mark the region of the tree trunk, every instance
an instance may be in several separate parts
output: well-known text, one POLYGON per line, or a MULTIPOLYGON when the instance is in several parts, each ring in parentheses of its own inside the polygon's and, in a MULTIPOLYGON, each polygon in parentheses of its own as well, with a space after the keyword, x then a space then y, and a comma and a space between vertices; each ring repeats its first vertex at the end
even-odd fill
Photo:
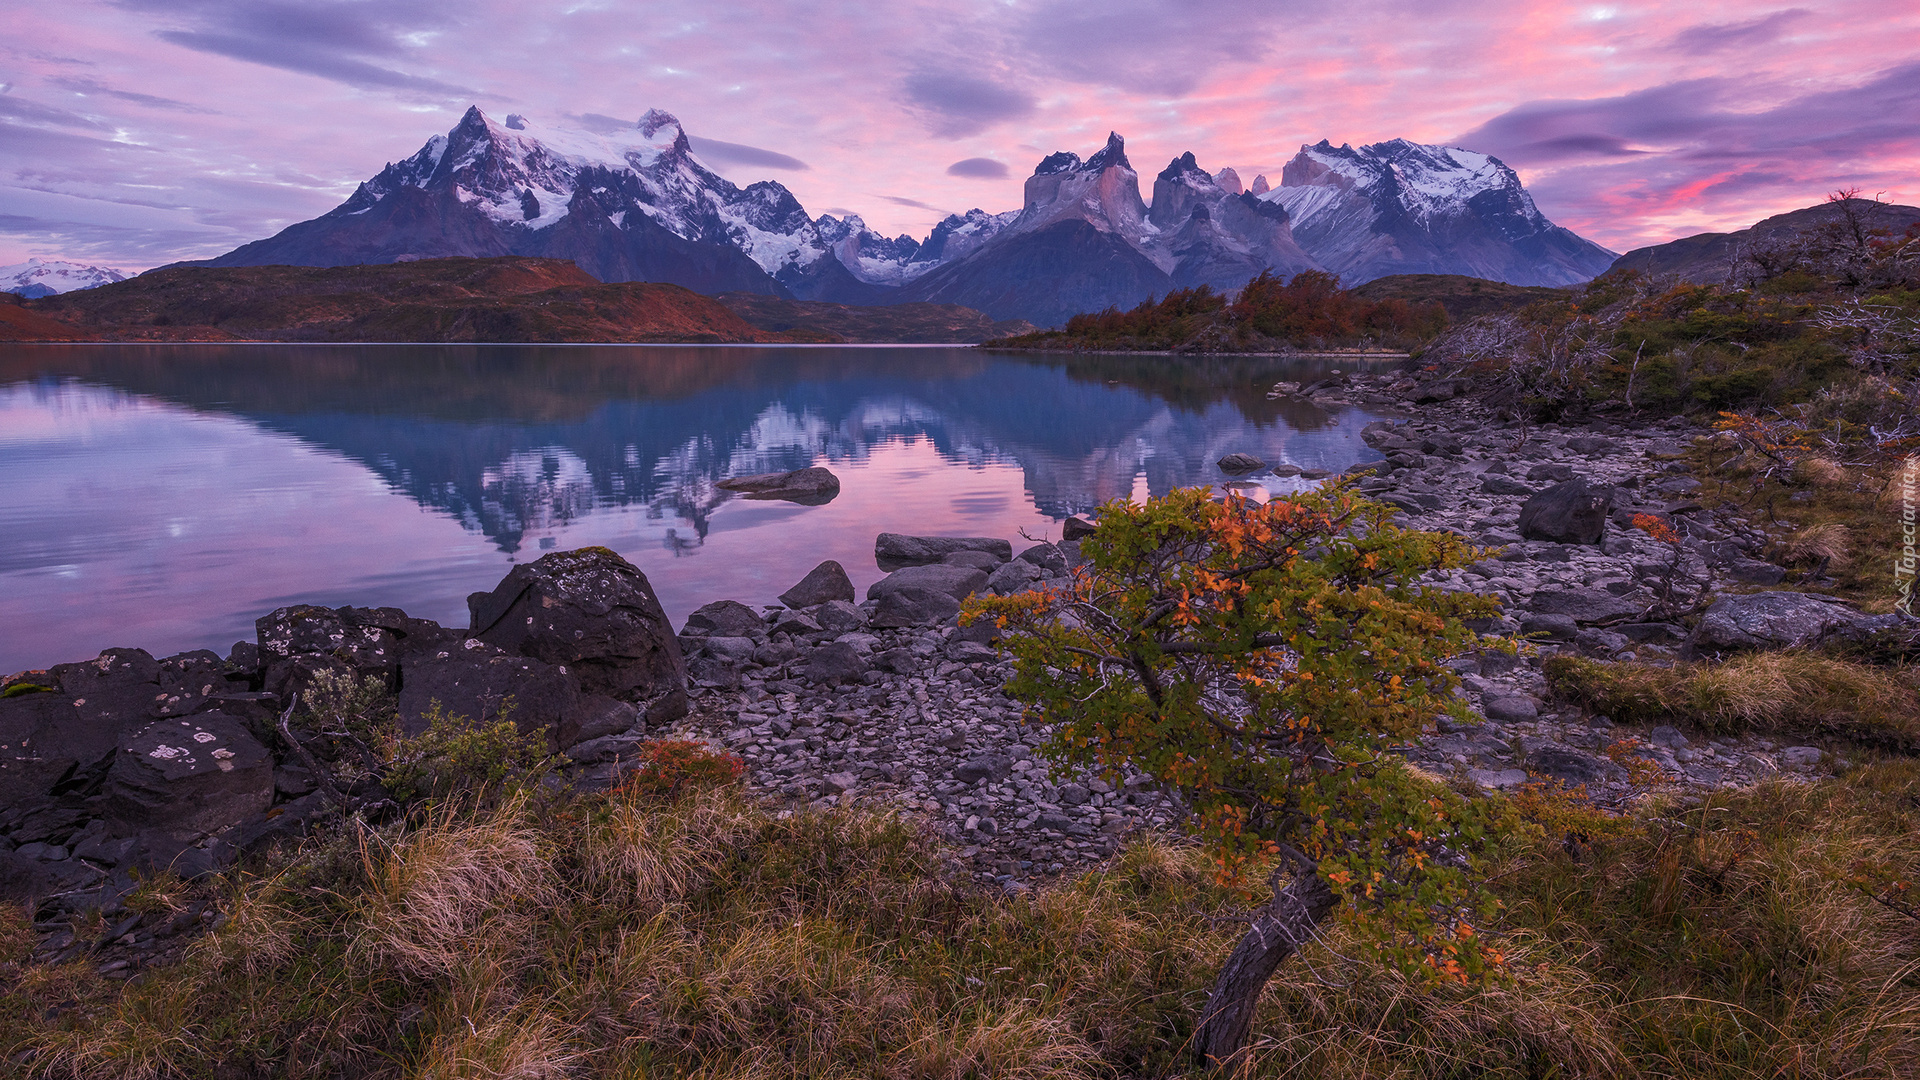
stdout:
POLYGON ((1301 856, 1296 859, 1293 878, 1284 889, 1278 889, 1228 958, 1216 980, 1193 1041, 1195 1063, 1205 1070, 1239 1065, 1249 1040, 1252 1020, 1260 994, 1276 969, 1310 939, 1314 929, 1338 904, 1338 898, 1316 872, 1311 861, 1301 856))

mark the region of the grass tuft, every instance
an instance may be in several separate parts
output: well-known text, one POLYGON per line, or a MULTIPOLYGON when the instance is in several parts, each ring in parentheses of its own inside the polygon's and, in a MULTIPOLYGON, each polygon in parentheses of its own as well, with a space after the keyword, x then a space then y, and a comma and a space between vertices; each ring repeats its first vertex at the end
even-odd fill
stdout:
POLYGON ((1836 736, 1867 744, 1907 750, 1920 748, 1920 673, 1913 669, 1887 668, 1805 651, 1743 653, 1714 664, 1606 664, 1575 656, 1550 657, 1544 670, 1558 694, 1588 709, 1625 723, 1678 725, 1715 735, 1757 733, 1799 736, 1836 736))

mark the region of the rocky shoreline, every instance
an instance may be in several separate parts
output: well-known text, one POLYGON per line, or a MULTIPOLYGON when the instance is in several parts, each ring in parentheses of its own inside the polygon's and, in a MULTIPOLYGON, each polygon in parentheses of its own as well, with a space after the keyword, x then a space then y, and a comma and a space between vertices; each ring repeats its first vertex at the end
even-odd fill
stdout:
MULTIPOLYGON (((983 626, 960 628, 954 618, 965 595, 1062 583, 1081 557, 1074 538, 1015 551, 1007 539, 880 535, 874 557, 888 575, 858 598, 842 567, 825 562, 768 608, 717 599, 673 630, 640 571, 601 548, 550 554, 469 599, 473 630, 448 629, 392 609, 287 607, 260 619, 256 642, 160 659, 126 648, 0 684, 0 892, 36 902, 45 961, 90 956, 110 975, 165 959, 214 914, 202 908, 154 919, 129 908, 128 897, 159 869, 201 875, 337 817, 341 799, 378 800, 379 791, 330 792, 278 730, 286 705, 323 670, 375 677, 396 688, 403 728, 418 733, 436 702, 447 712, 490 719, 511 694, 516 723, 571 759, 559 776, 586 789, 614 783, 644 740, 674 731, 741 754, 752 789, 787 806, 855 807, 920 815, 957 849, 957 871, 1010 889, 1102 859, 1136 830, 1176 828, 1183 814, 1143 775, 1114 786, 1081 772, 1054 773, 1034 753, 1049 734, 999 689, 1011 672, 983 626)), ((1811 593, 1746 591, 1782 582, 1761 529, 1701 506, 1682 455, 1697 433, 1683 422, 1565 427, 1499 419, 1462 384, 1387 373, 1342 375, 1273 392, 1407 413, 1406 421, 1371 424, 1364 438, 1385 457, 1348 470, 1362 491, 1399 507, 1407 525, 1453 531, 1502 552, 1433 583, 1500 595, 1508 613, 1480 630, 1532 635, 1539 644, 1517 657, 1490 651, 1456 661, 1466 699, 1486 722, 1443 726, 1407 750, 1413 763, 1456 782, 1499 791, 1547 776, 1614 798, 1629 780, 1615 744, 1625 737, 1678 788, 1706 789, 1843 766, 1823 747, 1752 738, 1699 739, 1667 727, 1638 732, 1551 702, 1541 664, 1563 650, 1605 661, 1662 660, 1733 649, 1787 647, 1877 632, 1897 616, 1869 617, 1811 593), (1637 516, 1673 530, 1666 541, 1633 524, 1637 516)))

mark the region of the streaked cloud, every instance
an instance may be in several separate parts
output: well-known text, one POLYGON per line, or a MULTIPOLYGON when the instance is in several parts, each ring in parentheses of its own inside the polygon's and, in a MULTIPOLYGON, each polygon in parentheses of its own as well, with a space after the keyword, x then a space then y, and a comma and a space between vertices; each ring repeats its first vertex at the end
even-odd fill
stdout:
POLYGON ((718 165, 734 165, 792 171, 808 171, 810 167, 805 162, 791 156, 766 149, 708 138, 689 135, 689 143, 694 152, 709 162, 718 165))

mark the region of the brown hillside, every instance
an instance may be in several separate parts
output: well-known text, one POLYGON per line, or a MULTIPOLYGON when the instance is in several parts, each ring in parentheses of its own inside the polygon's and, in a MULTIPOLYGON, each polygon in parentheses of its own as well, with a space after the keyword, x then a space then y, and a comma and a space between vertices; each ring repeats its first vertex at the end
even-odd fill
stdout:
MULTIPOLYGON (((1846 212, 1837 202, 1828 202, 1764 219, 1749 228, 1729 233, 1703 233, 1627 252, 1614 263, 1611 270, 1634 269, 1656 275, 1673 274, 1696 284, 1737 284, 1742 270, 1742 260, 1753 252, 1793 242, 1799 236, 1842 219, 1846 212)), ((1851 198, 1847 201, 1866 227, 1900 233, 1920 220, 1920 207, 1851 198)))
POLYGON ((717 343, 783 341, 788 338, 755 329, 719 303, 678 286, 640 282, 601 284, 567 260, 510 258, 456 258, 325 268, 281 266, 230 268, 180 267, 151 272, 124 282, 26 302, 33 312, 77 325, 110 340, 217 340, 473 342, 676 342, 717 343))
POLYGON ((1480 315, 1517 309, 1543 299, 1565 299, 1571 294, 1566 289, 1544 286, 1523 286, 1459 275, 1423 274, 1403 274, 1378 278, 1352 289, 1353 295, 1376 301, 1398 299, 1417 305, 1436 301, 1444 307, 1450 319, 1457 323, 1480 315))
POLYGON ((917 302, 886 306, 854 306, 828 302, 785 300, 760 294, 731 291, 715 298, 750 324, 764 331, 789 333, 797 339, 827 343, 973 343, 1039 329, 1023 320, 996 321, 977 309, 960 305, 917 302))
POLYGON ((0 293, 0 342, 42 341, 57 342, 99 340, 96 335, 25 308, 21 298, 11 293, 0 293))

